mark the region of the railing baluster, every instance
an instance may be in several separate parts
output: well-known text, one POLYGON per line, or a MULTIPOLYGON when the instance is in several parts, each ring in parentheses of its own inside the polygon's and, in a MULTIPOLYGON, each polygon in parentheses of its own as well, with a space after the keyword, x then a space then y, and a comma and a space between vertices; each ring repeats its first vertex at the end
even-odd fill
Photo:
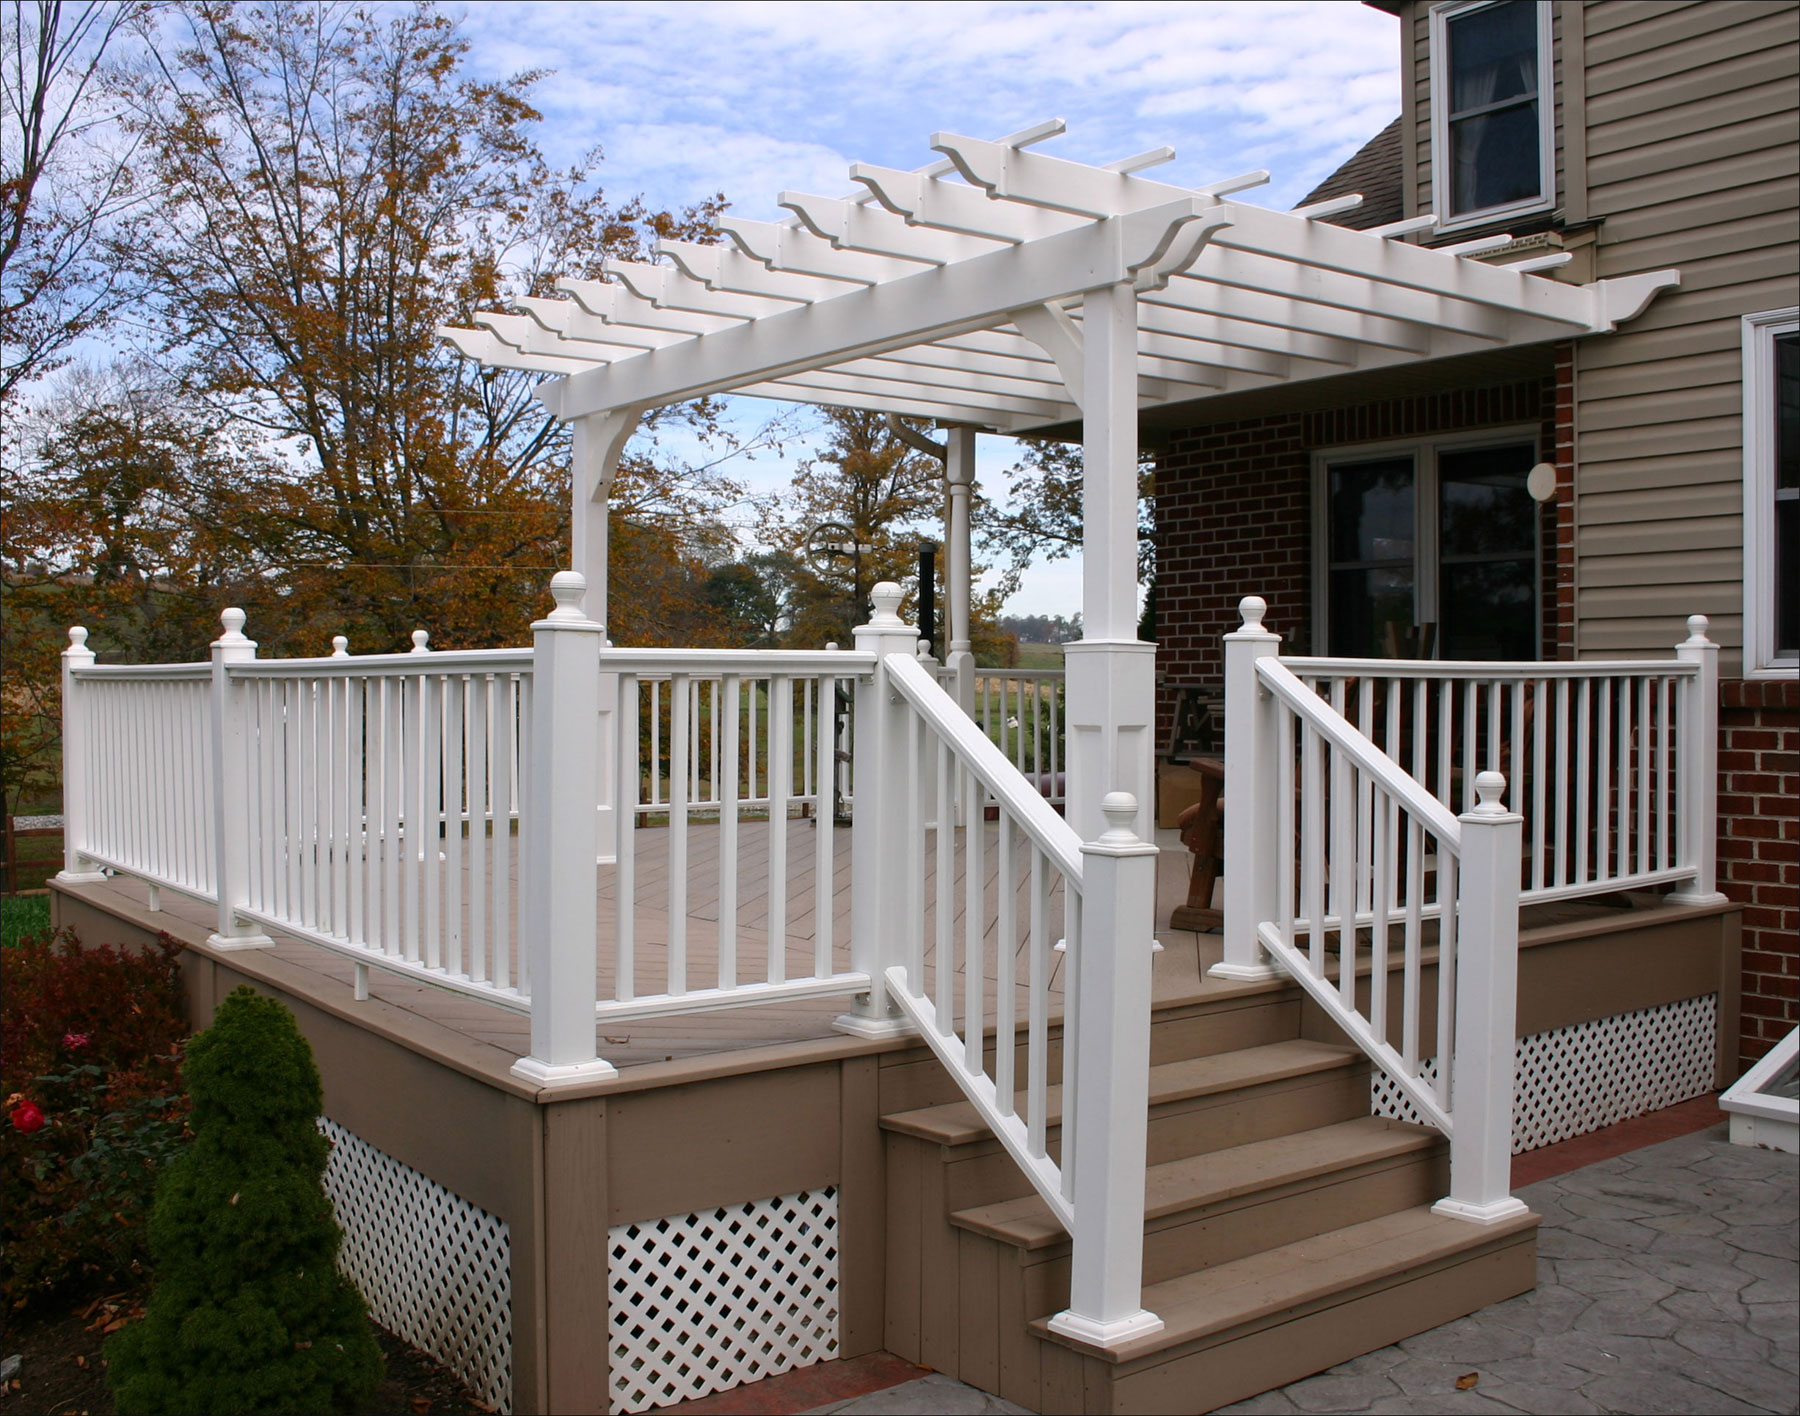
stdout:
POLYGON ((1420 1021, 1423 941, 1424 868, 1427 845, 1423 825, 1409 811, 1407 815, 1407 875, 1403 943, 1403 976, 1401 1052, 1407 1075, 1416 1078, 1420 1073, 1420 1021))
MULTIPOLYGON (((619 682, 619 736, 618 807, 620 826, 615 865, 615 901, 614 1000, 624 1002, 635 999, 636 883, 637 804, 643 791, 643 769, 640 757, 640 696, 643 690, 636 675, 622 672, 619 682)), ((656 701, 653 692, 649 697, 653 733, 656 701)), ((652 757, 649 775, 653 784, 657 765, 652 757)))
POLYGON ((1316 731, 1309 724, 1302 727, 1302 886, 1305 914, 1308 921, 1310 963, 1315 972, 1323 975, 1325 950, 1325 802, 1323 795, 1322 743, 1316 731))
POLYGON ((964 862, 964 1020, 965 1064, 972 1075, 983 1071, 984 1013, 983 1003, 985 867, 984 863, 985 807, 983 785, 971 772, 961 773, 960 795, 964 805, 965 825, 964 862))
POLYGON ((471 979, 485 982, 489 977, 487 941, 488 873, 491 860, 503 860, 495 846, 505 842, 497 835, 489 836, 495 829, 495 817, 489 797, 490 727, 489 702, 493 681, 488 675, 478 674, 470 676, 466 722, 469 821, 468 854, 469 862, 467 968, 471 979))
MULTIPOLYGON (((516 937, 511 927, 511 886, 517 864, 512 825, 516 726, 513 675, 503 673, 494 675, 489 710, 490 755, 493 834, 491 870, 492 886, 492 923, 490 936, 491 974, 497 988, 505 989, 514 977, 512 950, 516 937)), ((628 829, 622 829, 621 835, 629 835, 628 829)))
POLYGON ((769 848, 768 913, 768 980, 773 983, 787 979, 788 815, 790 803, 793 756, 792 678, 784 673, 771 676, 768 709, 769 750, 767 767, 769 848))
POLYGON ((419 676, 417 701, 420 713, 419 839, 418 861, 421 868, 422 918, 422 960, 428 968, 436 969, 442 966, 439 839, 445 805, 441 775, 442 753, 441 693, 442 677, 436 674, 423 674, 419 676))
POLYGON ((1670 793, 1670 679, 1659 675, 1656 679, 1657 708, 1656 713, 1657 788, 1654 815, 1656 826, 1655 869, 1668 869, 1671 863, 1669 847, 1670 793))
POLYGON ((1595 715, 1598 731, 1594 757, 1596 774, 1594 809, 1597 835, 1594 865, 1594 879, 1607 880, 1615 872, 1614 835, 1611 770, 1612 704, 1612 678, 1599 680, 1595 715))
POLYGON ((1652 784, 1652 761, 1654 725, 1651 714, 1650 686, 1648 677, 1641 676, 1636 679, 1637 691, 1637 713, 1636 752, 1638 769, 1636 790, 1637 808, 1637 868, 1640 874, 1650 870, 1651 850, 1651 834, 1650 811, 1652 784))
POLYGON ((947 1034, 953 1029, 954 931, 955 849, 954 782, 949 751, 941 739, 934 739, 936 754, 936 867, 933 894, 935 945, 934 955, 936 1027, 940 1033, 947 1034))
POLYGON ((1391 797, 1371 783, 1373 796, 1372 843, 1373 890, 1371 932, 1371 962, 1369 990, 1369 1015, 1371 1030, 1377 1039, 1388 1041, 1387 1016, 1389 933, 1393 889, 1392 870, 1391 797))
POLYGON ((1030 851, 1029 884, 1030 891, 1027 1026, 1027 1122, 1028 1152, 1034 1156, 1046 1155, 1048 1054, 1048 984, 1051 965, 1048 919, 1050 909, 1047 864, 1043 851, 1033 844, 1030 851))
POLYGON ((718 790, 720 803, 719 918, 719 955, 718 978, 721 989, 737 986, 738 891, 740 731, 740 705, 744 682, 736 675, 725 675, 720 684, 722 722, 715 724, 715 738, 719 743, 721 760, 718 790))
POLYGON ((468 675, 446 674, 442 681, 444 716, 442 769, 444 809, 444 878, 445 884, 443 965, 452 972, 466 977, 468 969, 463 921, 464 867, 464 820, 473 817, 473 808, 465 812, 467 746, 465 721, 468 675))
POLYGON ((1450 1111, 1455 1037, 1455 983, 1458 924, 1457 901, 1458 861, 1441 841, 1438 848, 1437 894, 1439 930, 1438 970, 1438 998, 1436 1038, 1439 1068, 1436 1091, 1440 1107, 1450 1111))
POLYGON ((996 884, 996 974, 995 987, 996 1037, 995 1080, 997 1102, 1002 1115, 1015 1114, 1014 1094, 1017 930, 1015 913, 1016 907, 1017 875, 1011 814, 1002 807, 998 812, 995 872, 996 884))
POLYGON ((670 718, 669 738, 667 867, 668 935, 667 993, 687 993, 687 922, 689 819, 689 796, 691 680, 688 675, 676 673, 669 680, 670 718))
POLYGON ((834 762, 830 733, 823 730, 825 716, 814 712, 815 701, 821 706, 835 695, 835 680, 827 678, 805 680, 806 704, 806 735, 802 740, 802 758, 807 770, 807 792, 811 797, 815 829, 814 900, 814 975, 825 978, 834 972, 835 826, 833 803, 822 785, 829 781, 834 762))
POLYGON ((1591 772, 1590 767, 1591 690, 1589 681, 1584 679, 1578 685, 1576 715, 1576 773, 1573 787, 1575 798, 1575 859, 1573 879, 1578 882, 1588 879, 1590 823, 1591 772))

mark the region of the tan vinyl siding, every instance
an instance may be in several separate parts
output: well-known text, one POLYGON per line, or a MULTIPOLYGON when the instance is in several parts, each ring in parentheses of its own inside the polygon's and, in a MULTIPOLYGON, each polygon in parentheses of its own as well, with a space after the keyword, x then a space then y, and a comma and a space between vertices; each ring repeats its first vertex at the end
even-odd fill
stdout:
POLYGON ((1705 613, 1726 652, 1725 672, 1738 673, 1742 602, 1741 316, 1800 300, 1800 5, 1770 0, 1669 4, 1608 0, 1586 10, 1588 211, 1601 220, 1596 272, 1603 278, 1677 266, 1683 282, 1622 331, 1579 343, 1576 354, 1578 651, 1585 656, 1662 654, 1681 637, 1684 615, 1705 613))

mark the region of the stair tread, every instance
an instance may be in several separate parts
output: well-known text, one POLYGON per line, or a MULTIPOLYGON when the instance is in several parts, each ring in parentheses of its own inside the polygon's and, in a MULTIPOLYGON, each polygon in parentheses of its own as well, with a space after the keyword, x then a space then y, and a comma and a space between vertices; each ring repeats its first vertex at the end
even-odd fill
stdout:
MULTIPOLYGON (((1429 1206, 1417 1206, 1144 1287, 1143 1306, 1163 1319, 1163 1330, 1124 1342, 1101 1353, 1110 1361, 1126 1362, 1241 1327, 1254 1328, 1263 1320, 1327 1301, 1338 1295, 1500 1242, 1537 1225, 1540 1217, 1529 1212, 1486 1226, 1435 1214, 1429 1206)), ((1089 1352, 1098 1350, 1049 1331, 1047 1318, 1030 1324, 1036 1335, 1089 1352)))
MULTIPOLYGON (((1235 1197, 1303 1182, 1343 1170, 1435 1149, 1443 1143, 1435 1130, 1382 1117, 1369 1116, 1153 1165, 1146 1171, 1146 1219, 1150 1221, 1219 1204, 1235 1197)), ((951 1225, 1031 1251, 1067 1244, 1067 1235, 1042 1199, 1034 1194, 966 1209, 950 1215, 951 1225)))
MULTIPOLYGON (((1150 1107, 1355 1065, 1361 1062, 1361 1053, 1354 1047, 1302 1039, 1296 1039, 1154 1065, 1150 1070, 1150 1107)), ((881 1117, 882 1129, 948 1145, 967 1144, 991 1136, 991 1130, 971 1102, 957 1101, 926 1108, 893 1113, 881 1117)), ((1051 1127, 1060 1123, 1062 1090, 1059 1084, 1046 1089, 1046 1120, 1051 1127)), ((1015 1104, 1022 1115, 1025 1108, 1025 1092, 1019 1091, 1015 1104)))

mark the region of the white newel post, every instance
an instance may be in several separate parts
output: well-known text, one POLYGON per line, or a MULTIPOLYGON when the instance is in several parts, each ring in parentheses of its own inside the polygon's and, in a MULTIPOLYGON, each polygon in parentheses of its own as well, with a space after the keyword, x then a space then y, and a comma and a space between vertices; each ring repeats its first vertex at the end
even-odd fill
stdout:
POLYGON ((88 630, 78 625, 69 629, 69 646, 61 654, 63 815, 64 821, 64 863, 55 880, 62 884, 102 883, 107 877, 78 849, 92 827, 89 818, 92 744, 89 739, 85 706, 74 670, 90 667, 97 661, 94 652, 87 647, 88 630))
POLYGON ((1052 1329, 1091 1344, 1108 1345, 1161 1330, 1163 1321, 1142 1307, 1142 1262, 1146 1164, 1151 976, 1157 847, 1133 832, 1139 804, 1129 793, 1112 792, 1100 804, 1107 828, 1097 839, 1084 843, 1080 930, 1071 943, 1079 1000, 1074 1107, 1065 1109, 1063 1167, 1073 1167, 1073 1226, 1069 1308, 1050 1319, 1052 1329))
POLYGON ((1689 637, 1675 648, 1678 660, 1698 664, 1698 671, 1683 685, 1679 737, 1679 862, 1693 865, 1696 877, 1667 896, 1671 904, 1707 905, 1727 902, 1716 883, 1718 774, 1719 646, 1707 637, 1708 617, 1697 614, 1686 619, 1689 637))
POLYGON ((1525 1211, 1525 1205, 1511 1195, 1511 1143, 1514 1099, 1520 872, 1523 817, 1504 808, 1505 780, 1499 772, 1485 771, 1476 777, 1477 804, 1460 818, 1461 835, 1451 1083, 1451 1194, 1433 1206, 1435 1212, 1478 1223, 1494 1223, 1525 1211))
POLYGON ((582 575, 566 570, 553 576, 550 589, 557 606, 547 618, 534 623, 532 733, 529 790, 522 830, 530 832, 530 878, 524 882, 524 927, 531 968, 531 1052, 511 1068, 516 1077, 546 1085, 616 1076, 616 1069, 596 1055, 596 960, 598 913, 593 811, 598 792, 600 740, 595 728, 603 627, 580 609, 586 585, 582 575))
POLYGON ((1240 601, 1241 628, 1224 637, 1225 695, 1225 806, 1223 840, 1223 958, 1208 970, 1210 975, 1247 981, 1274 978, 1280 973, 1257 939, 1258 924, 1279 917, 1279 834, 1282 814, 1275 797, 1278 774, 1278 722, 1275 700, 1258 680, 1257 661, 1279 655, 1281 639, 1262 624, 1267 602, 1255 595, 1240 601))
POLYGON ((904 735, 908 725, 907 707, 889 683, 884 661, 891 656, 915 657, 918 643, 917 628, 904 624, 897 612, 904 594, 898 584, 883 581, 873 588, 871 621, 854 630, 857 651, 875 655, 874 673, 856 680, 851 754, 853 762, 851 968, 870 975, 870 991, 855 999, 854 1011, 836 1018, 835 1028, 862 1037, 889 1037, 913 1031, 887 993, 884 970, 906 960, 901 923, 909 917, 908 891, 919 888, 899 867, 904 858, 905 793, 917 788, 908 778, 904 735))
POLYGON ((220 614, 224 632, 211 646, 211 678, 210 705, 213 760, 217 906, 216 932, 207 939, 212 947, 229 950, 272 947, 273 942, 259 927, 243 920, 238 911, 249 902, 250 844, 261 825, 251 820, 249 808, 249 758, 253 743, 248 685, 229 676, 228 665, 256 659, 256 643, 243 635, 244 611, 229 607, 220 614))
POLYGON ((947 429, 945 479, 947 500, 946 535, 946 590, 948 631, 945 663, 954 676, 954 696, 966 714, 973 715, 975 703, 975 657, 972 650, 972 583, 971 504, 975 474, 976 430, 968 426, 947 429))
POLYGON ((1086 293, 1081 328, 1083 435, 1083 639, 1065 646, 1068 756, 1067 821, 1083 840, 1096 840, 1107 827, 1099 807, 1102 794, 1115 789, 1132 794, 1138 805, 1133 831, 1142 840, 1153 841, 1153 755, 1156 646, 1137 639, 1138 412, 1136 292, 1128 282, 1086 293))

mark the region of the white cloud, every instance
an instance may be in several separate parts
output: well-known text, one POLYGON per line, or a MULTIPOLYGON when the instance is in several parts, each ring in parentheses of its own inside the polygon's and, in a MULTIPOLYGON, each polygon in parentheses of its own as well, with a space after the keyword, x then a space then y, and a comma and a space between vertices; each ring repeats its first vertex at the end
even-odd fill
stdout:
MULTIPOLYGON (((605 154, 597 177, 617 200, 641 193, 655 207, 684 207, 723 191, 735 210, 760 219, 781 216, 773 199, 783 189, 848 192, 847 167, 854 159, 907 168, 929 163, 934 130, 993 138, 1053 115, 1066 118, 1070 130, 1050 149, 1078 160, 1108 161, 1167 143, 1179 154, 1158 176, 1191 184, 1261 166, 1274 176, 1255 199, 1272 206, 1291 205, 1400 112, 1398 31, 1392 16, 1347 0, 1126 0, 1114 4, 1040 0, 809 0, 805 3, 513 0, 466 6, 471 66, 485 78, 546 69, 533 94, 545 118, 538 138, 553 161, 567 164, 598 145, 605 154)), ((1034 564, 1009 606, 1017 613, 1073 613, 1080 606, 1080 562, 1077 558, 1034 564)), ((805 449, 732 468, 759 493, 781 489, 805 449)), ((1009 439, 982 439, 983 484, 998 491, 1016 454, 1009 439)), ((774 409, 758 400, 734 400, 733 421, 748 429, 774 409)))

